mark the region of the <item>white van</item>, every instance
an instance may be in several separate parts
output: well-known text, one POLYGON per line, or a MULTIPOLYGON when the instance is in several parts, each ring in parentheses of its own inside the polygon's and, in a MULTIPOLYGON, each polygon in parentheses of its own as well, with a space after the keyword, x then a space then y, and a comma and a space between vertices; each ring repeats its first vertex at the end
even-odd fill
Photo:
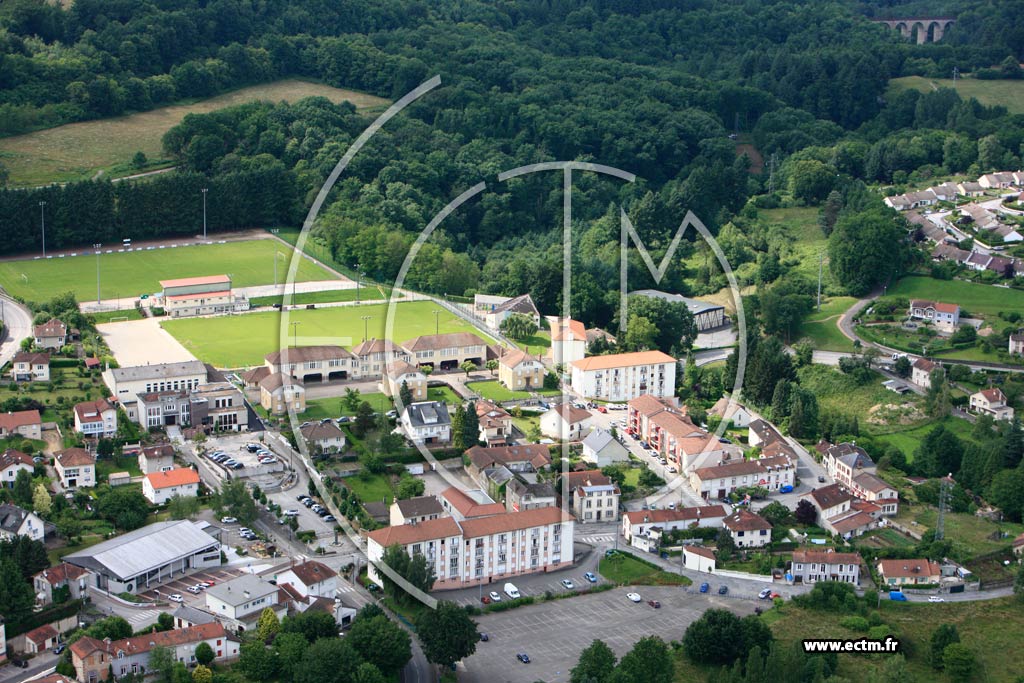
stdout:
POLYGON ((504 587, 504 591, 507 596, 512 599, 517 599, 521 597, 521 594, 517 587, 512 583, 505 583, 504 587))

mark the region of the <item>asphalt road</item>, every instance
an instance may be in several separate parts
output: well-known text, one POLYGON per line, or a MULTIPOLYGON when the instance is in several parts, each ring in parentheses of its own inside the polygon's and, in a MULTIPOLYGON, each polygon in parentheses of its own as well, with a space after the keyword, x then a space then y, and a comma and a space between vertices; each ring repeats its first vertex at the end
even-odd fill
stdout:
POLYGON ((30 311, 19 303, 6 296, 0 296, 0 316, 3 320, 5 329, 0 350, 0 365, 7 364, 20 349, 20 343, 23 339, 32 335, 32 315, 30 311))

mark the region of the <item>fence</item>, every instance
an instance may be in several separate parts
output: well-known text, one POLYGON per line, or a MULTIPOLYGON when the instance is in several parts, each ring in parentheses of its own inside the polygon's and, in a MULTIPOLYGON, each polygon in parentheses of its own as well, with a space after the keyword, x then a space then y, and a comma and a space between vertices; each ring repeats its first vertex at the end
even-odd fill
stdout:
POLYGON ((723 576, 745 580, 748 580, 771 584, 775 581, 771 575, 763 575, 731 570, 717 569, 716 567, 714 574, 719 576, 723 576))

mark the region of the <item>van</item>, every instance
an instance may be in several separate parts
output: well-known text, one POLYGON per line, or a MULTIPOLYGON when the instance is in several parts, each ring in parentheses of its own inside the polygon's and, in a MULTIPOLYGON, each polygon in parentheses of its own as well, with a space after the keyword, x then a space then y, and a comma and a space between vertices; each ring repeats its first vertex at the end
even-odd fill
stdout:
POLYGON ((521 597, 521 594, 517 587, 512 583, 505 583, 504 587, 504 591, 507 596, 512 599, 517 599, 521 597))
POLYGON ((900 591, 890 591, 890 601, 898 601, 907 602, 907 597, 900 591))

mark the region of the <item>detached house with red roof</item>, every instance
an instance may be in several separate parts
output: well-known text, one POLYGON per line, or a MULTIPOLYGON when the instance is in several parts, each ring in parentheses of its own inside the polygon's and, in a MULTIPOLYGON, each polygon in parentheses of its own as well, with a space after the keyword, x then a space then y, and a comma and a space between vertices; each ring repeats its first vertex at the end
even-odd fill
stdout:
POLYGON ((68 327, 58 319, 52 319, 43 324, 34 326, 34 330, 33 334, 35 346, 42 349, 60 350, 68 340, 68 327))
POLYGON ((54 468, 64 489, 72 489, 84 487, 92 487, 97 484, 96 473, 96 459, 94 455, 82 448, 72 447, 59 452, 54 459, 54 468))
POLYGON ((908 315, 911 320, 921 320, 934 323, 938 327, 946 331, 954 331, 959 324, 960 316, 960 307, 956 304, 952 304, 927 300, 912 300, 909 306, 908 315))
POLYGON ((77 599, 86 597, 87 587, 91 581, 92 574, 86 569, 65 562, 53 567, 42 570, 33 576, 33 587, 38 600, 45 605, 53 602, 53 594, 56 590, 67 586, 70 599, 77 599))
POLYGON ((551 408, 540 416, 540 429, 542 434, 551 439, 571 441, 579 441, 590 431, 592 420, 592 414, 585 409, 577 408, 568 403, 551 408))
POLYGON ((117 409, 103 398, 98 400, 79 403, 74 406, 74 425, 76 431, 88 437, 109 438, 117 434, 117 409))
POLYGON ((299 564, 295 564, 277 576, 277 585, 289 584, 295 588, 302 597, 325 597, 334 599, 337 589, 337 579, 338 573, 322 563, 311 560, 299 564))
POLYGON ((2 453, 0 453, 0 487, 7 488, 13 488, 17 475, 19 471, 24 471, 29 475, 34 474, 34 463, 33 459, 24 453, 15 449, 7 449, 2 453))
POLYGON ((975 393, 970 396, 970 408, 971 412, 990 416, 997 420, 1012 420, 1014 416, 1014 408, 1008 404, 1006 395, 998 388, 988 388, 975 393))
POLYGON ((912 365, 911 382, 926 389, 931 387, 931 373, 937 370, 942 371, 942 367, 938 364, 928 359, 922 357, 916 359, 912 365))
POLYGON ((771 534, 772 526, 766 519, 743 508, 739 508, 723 520, 723 527, 729 531, 736 548, 754 548, 766 546, 771 542, 771 534))
POLYGON ((499 358, 498 378, 508 389, 515 391, 528 391, 542 389, 546 370, 539 356, 532 355, 520 350, 515 350, 507 353, 499 358))
POLYGON ((5 438, 15 435, 19 435, 30 439, 41 440, 42 424, 41 416, 38 410, 26 410, 4 413, 0 413, 0 438, 5 438))
POLYGON ((894 559, 878 560, 877 570, 884 584, 891 587, 900 587, 905 585, 926 584, 939 584, 941 580, 941 568, 939 563, 923 559, 894 559))
POLYGON ((190 497, 197 497, 200 478, 196 470, 189 468, 178 468, 165 471, 147 474, 143 480, 143 494, 153 505, 162 505, 175 496, 190 497))
POLYGON ((50 381, 50 354, 38 352, 19 352, 12 358, 10 374, 15 381, 39 381, 46 382, 50 381))

